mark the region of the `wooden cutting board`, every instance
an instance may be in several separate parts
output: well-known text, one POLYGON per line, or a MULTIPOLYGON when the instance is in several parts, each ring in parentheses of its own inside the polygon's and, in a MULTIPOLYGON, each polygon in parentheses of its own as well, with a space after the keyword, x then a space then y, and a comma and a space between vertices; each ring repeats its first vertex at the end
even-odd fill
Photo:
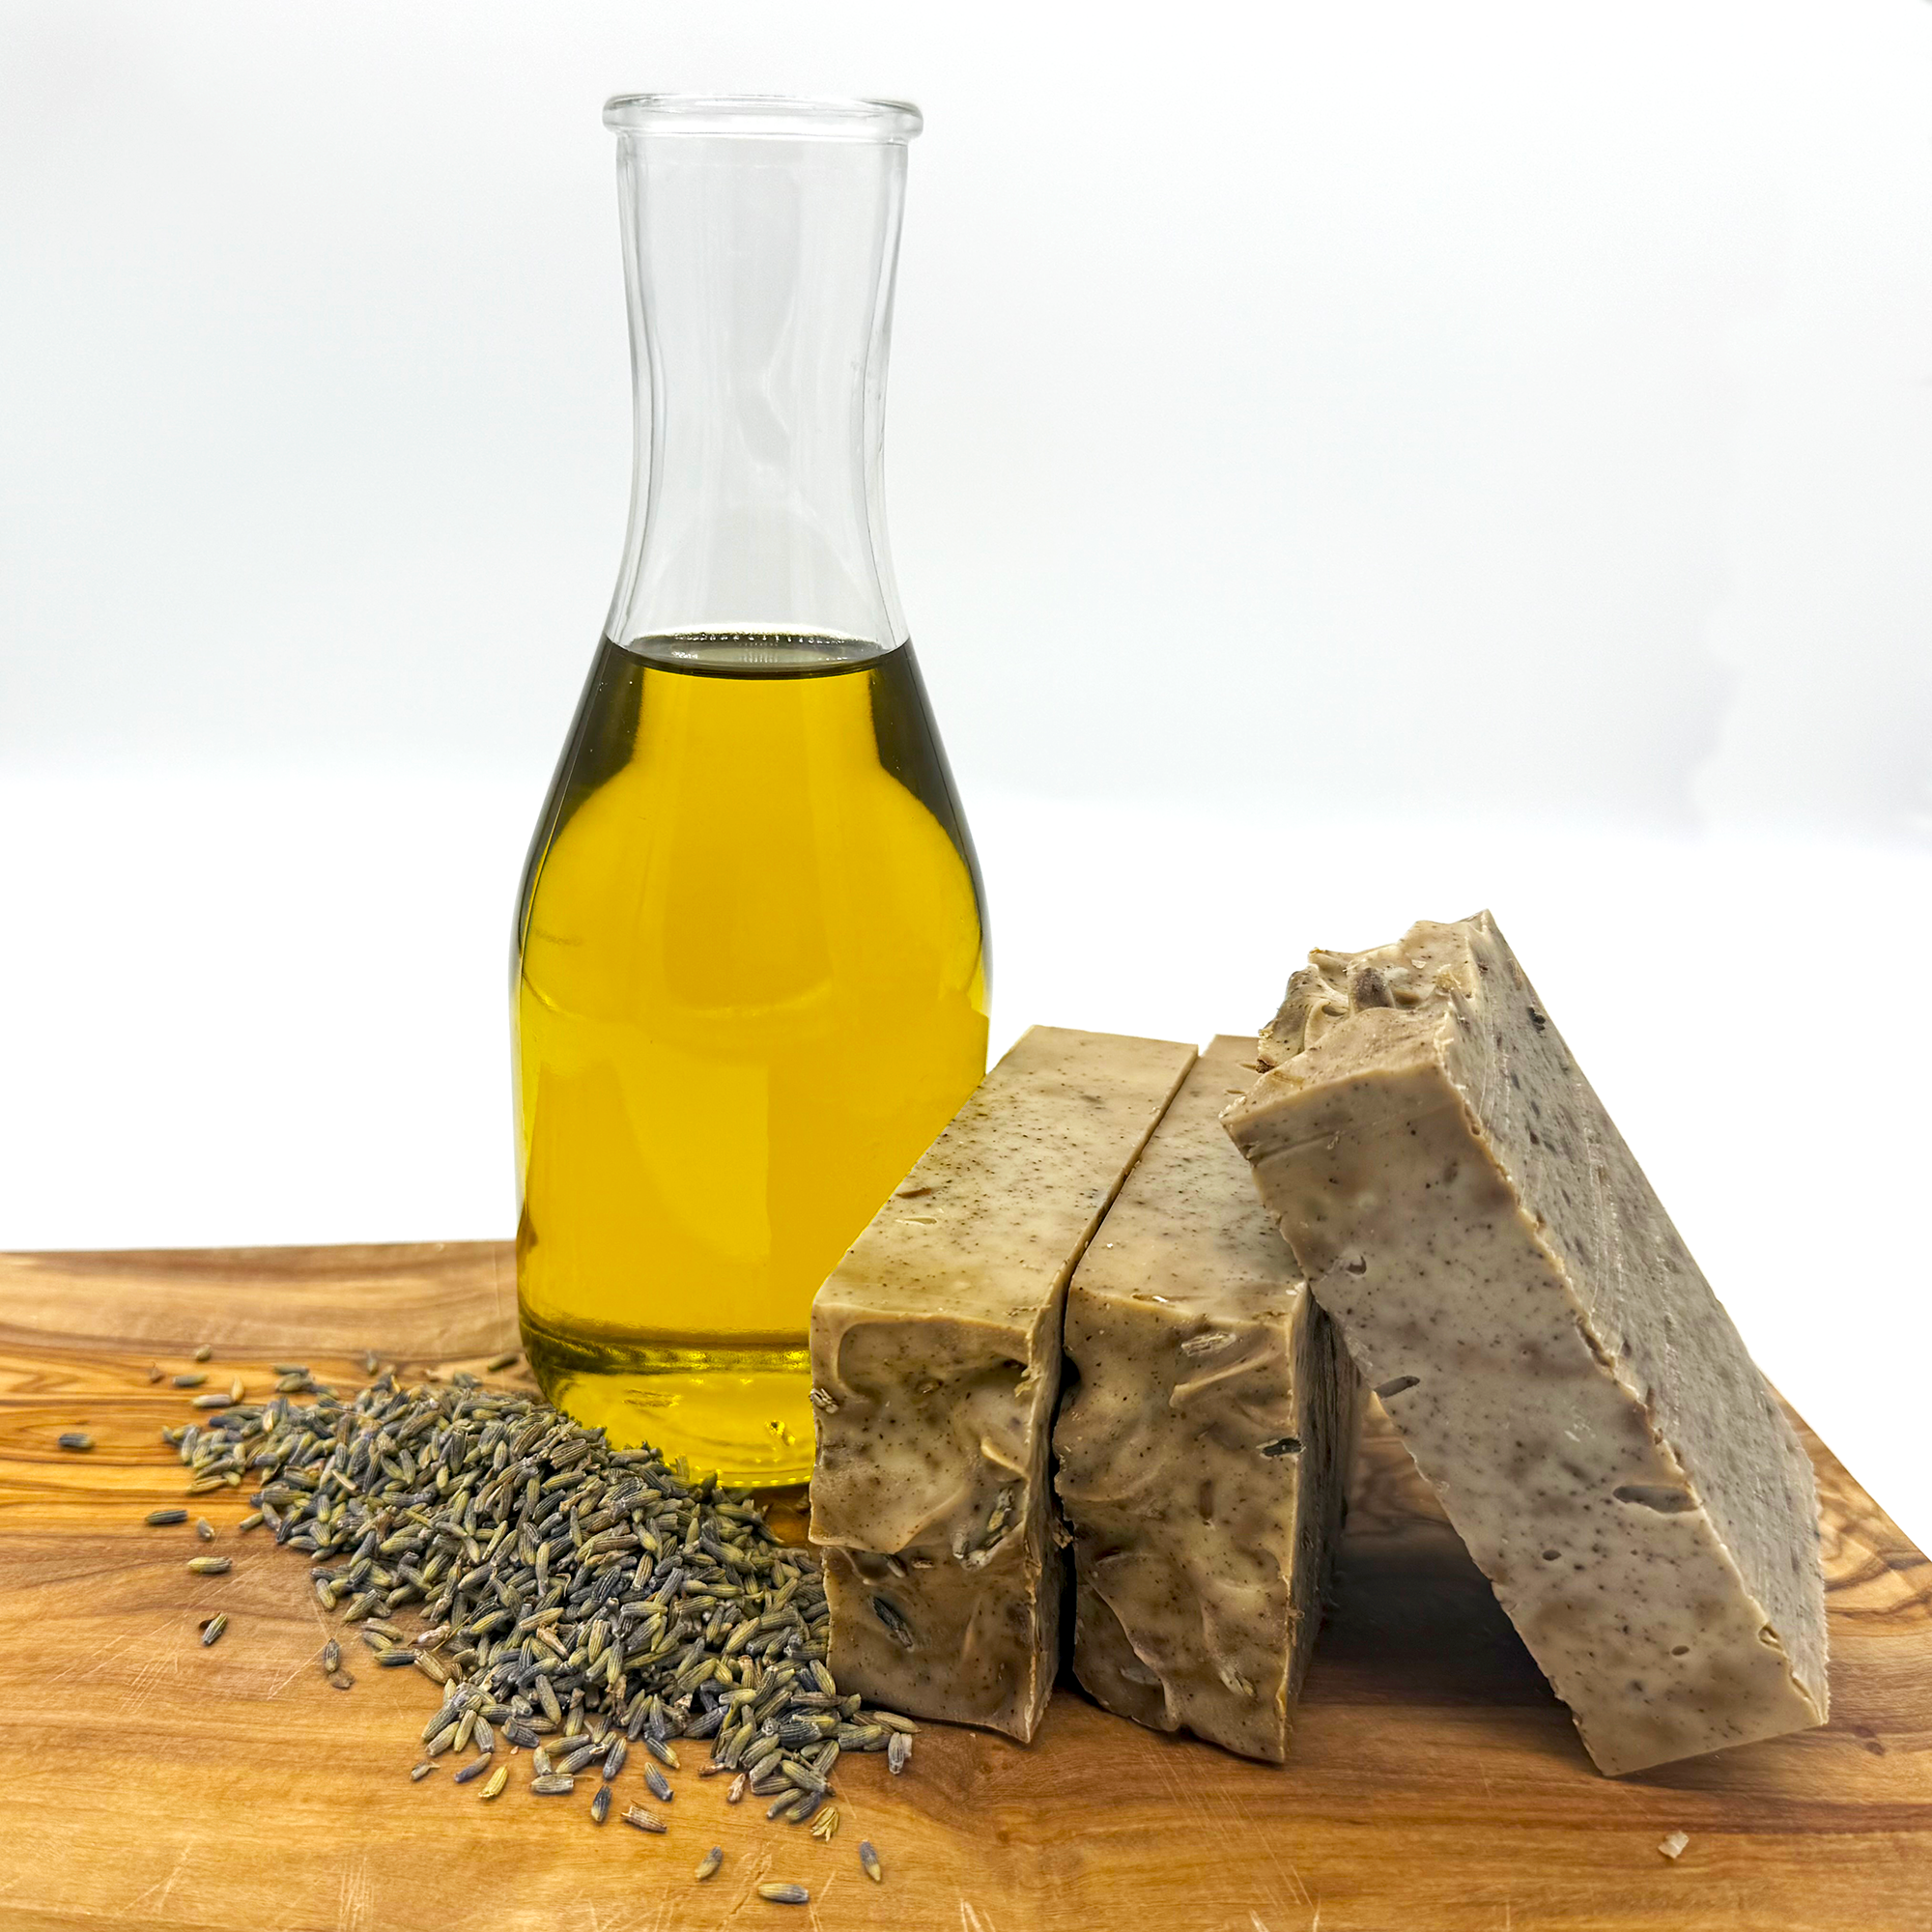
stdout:
POLYGON ((687 1760, 664 1837, 592 1824, 581 1800, 531 1798, 522 1777, 494 1804, 439 1774, 412 1785, 418 1731, 437 1694, 417 1673, 363 1669, 346 1695, 326 1685, 314 1662, 327 1630, 298 1555, 234 1529, 246 1505, 234 1493, 200 1501, 236 1567, 226 1577, 190 1577, 191 1530, 146 1528, 146 1510, 182 1499, 183 1474, 157 1431, 188 1415, 186 1395, 147 1380, 149 1363, 183 1371, 195 1344, 213 1344, 211 1381, 267 1392, 270 1362, 291 1359, 346 1381, 364 1348, 414 1368, 469 1366, 516 1342, 508 1250, 490 1243, 0 1258, 0 1927, 326 1932, 696 1932, 727 1924, 947 1932, 1531 1932, 1531 1928, 1881 1928, 1932 1926, 1932 1568, 1808 1431, 1825 1502, 1834 1715, 1830 1728, 1614 1781, 1603 1778, 1386 1429, 1371 1432, 1332 1610, 1307 1682, 1292 1764, 1267 1768, 1109 1717, 1065 1687, 1032 1748, 973 1731, 928 1726, 902 1778, 872 1757, 840 1768, 841 1831, 829 1846, 724 1799, 687 1760), (767 1877, 807 1884, 812 1904, 789 1910, 754 1896, 767 1877), (196 1625, 218 1606, 233 1620, 217 1647, 201 1647, 196 1625), (860 1837, 876 1843, 888 1876, 872 1886, 855 1857, 860 1837), (55 1436, 80 1427, 97 1438, 91 1454, 61 1452, 55 1436), (726 1861, 707 1886, 690 1874, 714 1842, 726 1861), (1690 1842, 1674 1863, 1656 1847, 1679 1830, 1690 1842))

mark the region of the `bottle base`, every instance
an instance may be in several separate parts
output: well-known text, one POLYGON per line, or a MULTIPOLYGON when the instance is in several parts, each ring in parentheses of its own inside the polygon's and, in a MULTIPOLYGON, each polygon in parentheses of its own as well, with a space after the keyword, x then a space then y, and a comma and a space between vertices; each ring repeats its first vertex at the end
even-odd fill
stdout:
POLYGON ((747 1345, 736 1338, 685 1338, 661 1345, 618 1344, 601 1336, 568 1335, 533 1323, 526 1314, 522 1327, 526 1357, 544 1395, 584 1427, 603 1428, 612 1448, 652 1447, 668 1462, 684 1461, 696 1476, 713 1471, 725 1487, 763 1490, 804 1484, 810 1477, 814 1449, 809 1349, 804 1345, 747 1345))

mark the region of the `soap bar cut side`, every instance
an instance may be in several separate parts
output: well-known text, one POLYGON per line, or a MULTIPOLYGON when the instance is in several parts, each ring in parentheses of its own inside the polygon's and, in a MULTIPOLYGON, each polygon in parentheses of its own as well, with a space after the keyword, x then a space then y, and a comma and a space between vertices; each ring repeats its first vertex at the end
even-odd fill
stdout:
POLYGON ((1824 1722, 1828 1710, 1824 1604, 1813 1472, 1770 1389, 1488 913, 1456 923, 1418 923, 1400 943, 1353 955, 1315 952, 1261 1043, 1270 1068, 1224 1119, 1268 1208, 1451 1520, 1605 1773, 1623 1773, 1824 1722))
POLYGON ((842 1689, 912 1715, 980 1724, 1030 1741, 1043 1714, 1057 1669, 1065 1564, 1047 1471, 1051 1426, 1060 1384, 1062 1318, 1067 1280, 1118 1189, 1196 1057, 1192 1045, 1036 1027, 999 1062, 816 1293, 810 1329, 817 1442, 810 1533, 822 1549, 830 1612, 829 1662, 842 1689))
POLYGON ((1055 1432, 1056 1486, 1075 1554, 1075 1676, 1102 1706, 1157 1730, 1184 1730, 1254 1758, 1286 1758, 1295 1699, 1314 1641, 1342 1514, 1356 1428, 1357 1379, 1338 1338, 1256 1194, 1247 1165, 1224 1133, 1218 1116, 1255 1079, 1256 1039, 1221 1036, 1205 1052, 1161 1122, 1072 1278, 1065 1316, 1065 1391, 1055 1432))

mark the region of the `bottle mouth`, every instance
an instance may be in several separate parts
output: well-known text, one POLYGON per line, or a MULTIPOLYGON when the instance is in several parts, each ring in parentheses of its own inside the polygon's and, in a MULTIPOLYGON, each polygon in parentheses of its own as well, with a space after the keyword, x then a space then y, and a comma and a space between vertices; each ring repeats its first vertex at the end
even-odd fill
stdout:
POLYGON ((921 132, 923 119, 918 107, 910 102, 887 99, 805 98, 781 96, 708 96, 663 94, 634 94, 611 97, 603 109, 604 124, 617 133, 658 136, 690 135, 906 143, 921 132))

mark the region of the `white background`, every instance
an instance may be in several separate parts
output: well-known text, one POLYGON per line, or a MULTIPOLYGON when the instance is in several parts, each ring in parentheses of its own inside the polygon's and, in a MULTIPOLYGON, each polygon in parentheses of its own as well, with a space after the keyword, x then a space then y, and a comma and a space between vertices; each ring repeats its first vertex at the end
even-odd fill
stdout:
POLYGON ((1021 6, 146 4, 0 5, 0 1245, 100 1246, 497 1236, 512 1226, 504 967, 513 882, 613 580, 629 484, 628 372, 606 94, 638 87, 901 93, 927 111, 913 159, 890 410, 890 496, 897 574, 987 872, 996 953, 996 1047, 1035 1019, 1196 1037, 1258 1024, 1297 955, 1492 904, 1767 1369, 1922 1542, 1932 1531, 1920 1420, 1896 1369, 1932 1344, 1921 1223, 1932 1065, 1919 985, 1932 929, 1932 9, 1916 0, 1124 8, 1021 6))

